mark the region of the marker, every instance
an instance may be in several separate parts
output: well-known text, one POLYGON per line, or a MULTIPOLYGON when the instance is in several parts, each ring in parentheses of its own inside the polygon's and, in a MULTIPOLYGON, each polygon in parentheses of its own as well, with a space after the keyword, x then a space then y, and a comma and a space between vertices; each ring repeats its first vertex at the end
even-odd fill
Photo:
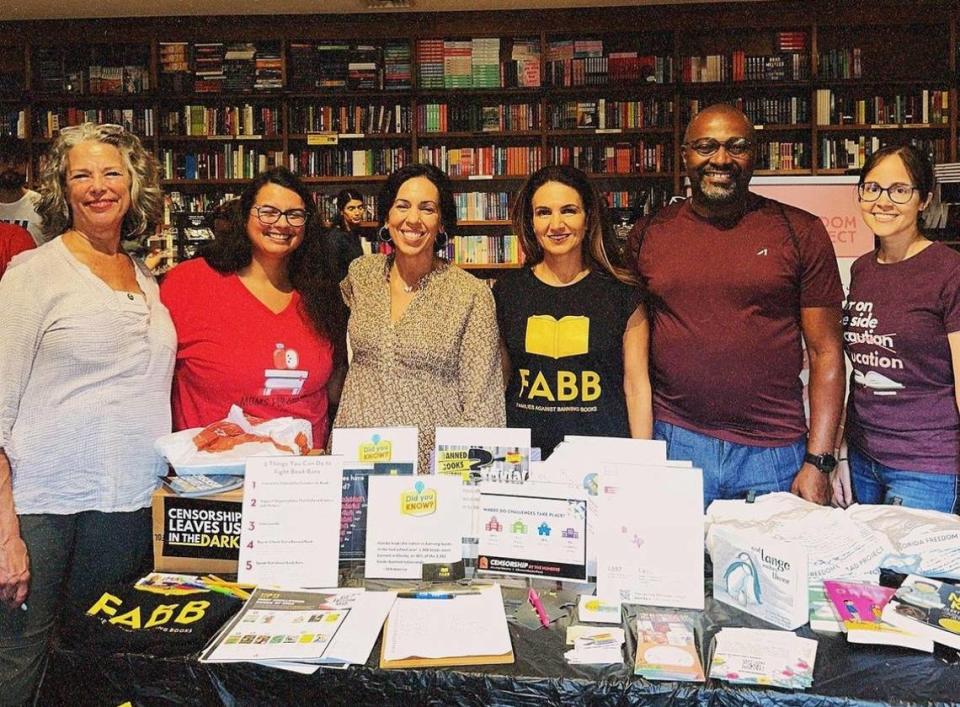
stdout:
POLYGON ((398 598, 411 599, 453 599, 460 596, 479 595, 480 591, 456 592, 455 593, 449 592, 412 591, 410 592, 399 592, 397 595, 398 598))
POLYGON ((528 601, 533 607, 538 616, 543 627, 548 627, 550 622, 539 596, 535 590, 531 587, 528 592, 528 601))

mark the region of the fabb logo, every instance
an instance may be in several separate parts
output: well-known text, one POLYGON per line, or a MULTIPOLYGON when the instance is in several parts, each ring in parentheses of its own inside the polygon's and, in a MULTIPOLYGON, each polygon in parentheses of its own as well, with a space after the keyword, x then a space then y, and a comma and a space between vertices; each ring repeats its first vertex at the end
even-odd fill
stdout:
POLYGON ((428 489, 422 481, 417 481, 414 486, 414 489, 402 492, 400 501, 402 514, 414 516, 424 516, 432 514, 437 510, 437 493, 435 489, 428 489))
POLYGON ((372 435, 371 442, 361 443, 358 448, 358 460, 362 462, 387 462, 392 460, 392 443, 388 440, 382 439, 379 434, 372 435))

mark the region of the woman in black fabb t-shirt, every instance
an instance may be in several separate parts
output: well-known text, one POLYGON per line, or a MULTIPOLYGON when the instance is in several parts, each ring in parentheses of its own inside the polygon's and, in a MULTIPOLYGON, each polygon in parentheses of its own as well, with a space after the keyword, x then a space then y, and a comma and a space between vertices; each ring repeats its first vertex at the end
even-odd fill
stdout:
POLYGON ((629 272, 611 263, 612 235, 602 197, 579 169, 567 166, 550 166, 531 175, 517 196, 511 216, 526 257, 526 267, 499 279, 494 288, 505 370, 507 422, 510 427, 530 427, 533 445, 541 448, 544 459, 567 434, 650 438, 652 431, 651 393, 647 367, 650 330, 636 285, 629 272))

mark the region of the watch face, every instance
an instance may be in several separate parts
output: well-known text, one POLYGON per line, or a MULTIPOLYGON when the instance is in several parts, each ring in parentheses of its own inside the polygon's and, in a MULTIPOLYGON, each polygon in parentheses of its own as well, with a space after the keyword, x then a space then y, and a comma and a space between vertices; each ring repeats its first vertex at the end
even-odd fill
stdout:
POLYGON ((805 458, 806 461, 814 465, 819 470, 824 473, 830 473, 837 467, 837 459, 831 454, 812 455, 808 453, 805 458))

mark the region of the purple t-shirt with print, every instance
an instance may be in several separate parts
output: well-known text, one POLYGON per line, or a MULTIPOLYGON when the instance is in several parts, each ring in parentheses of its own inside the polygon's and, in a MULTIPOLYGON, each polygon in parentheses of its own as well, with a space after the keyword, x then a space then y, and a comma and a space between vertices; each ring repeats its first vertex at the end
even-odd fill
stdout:
POLYGON ((895 469, 957 474, 960 467, 960 420, 955 395, 955 383, 947 334, 960 331, 960 253, 935 242, 917 255, 895 264, 878 264, 875 251, 862 256, 852 265, 850 293, 844 309, 844 347, 852 365, 846 429, 849 442, 880 463, 895 469))

